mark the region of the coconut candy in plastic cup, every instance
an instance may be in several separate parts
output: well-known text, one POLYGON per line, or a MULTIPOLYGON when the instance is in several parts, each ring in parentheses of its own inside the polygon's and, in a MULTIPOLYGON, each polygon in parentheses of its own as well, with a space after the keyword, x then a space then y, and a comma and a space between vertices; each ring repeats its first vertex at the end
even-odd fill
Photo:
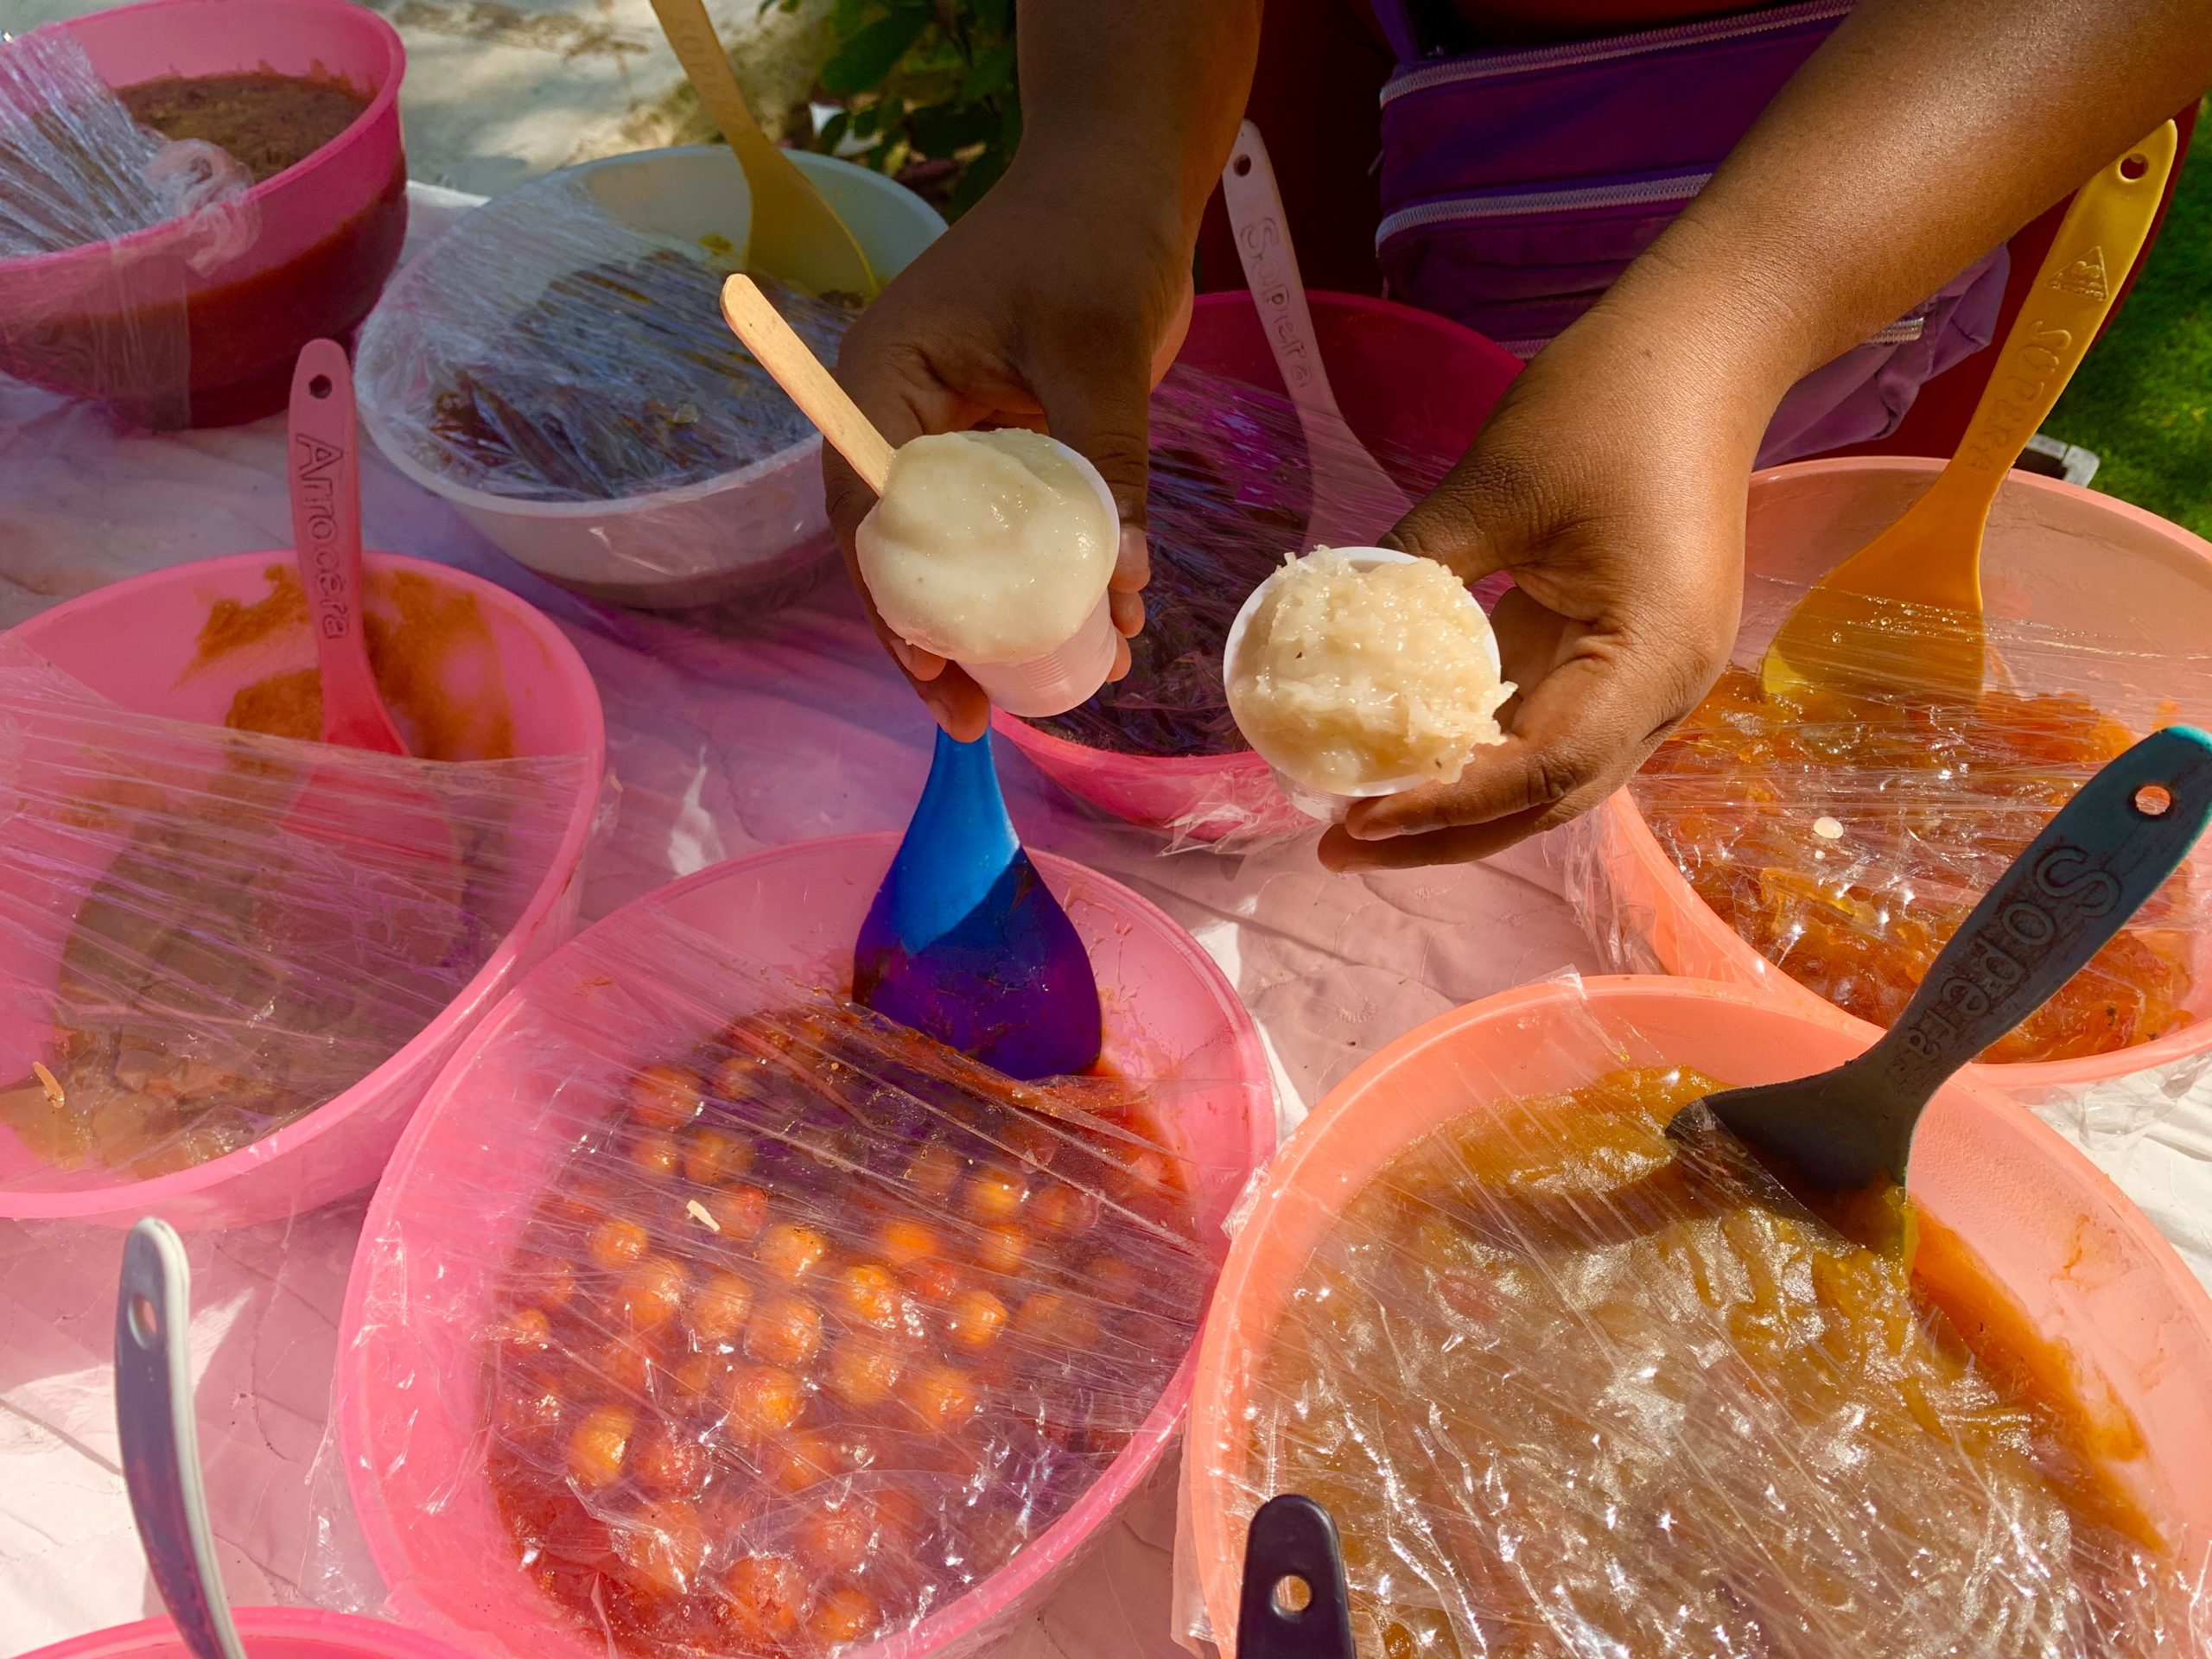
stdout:
MULTIPOLYGON (((1341 823, 1356 801, 1401 793, 1433 780, 1423 773, 1384 779, 1349 791, 1331 791, 1303 783, 1285 770, 1246 732, 1246 739, 1268 764, 1274 781, 1285 798, 1301 812, 1321 822, 1341 823)), ((1233 621, 1224 648, 1224 685, 1233 684, 1233 671, 1247 628, 1263 598, 1290 567, 1287 563, 1253 590, 1233 621)), ((1416 563, 1416 556, 1378 546, 1330 549, 1351 558, 1362 571, 1388 564, 1416 563)), ((1491 672, 1503 675, 1494 636, 1488 632, 1486 617, 1484 636, 1491 672)), ((1465 602, 1479 612, 1480 607, 1470 591, 1465 602)))

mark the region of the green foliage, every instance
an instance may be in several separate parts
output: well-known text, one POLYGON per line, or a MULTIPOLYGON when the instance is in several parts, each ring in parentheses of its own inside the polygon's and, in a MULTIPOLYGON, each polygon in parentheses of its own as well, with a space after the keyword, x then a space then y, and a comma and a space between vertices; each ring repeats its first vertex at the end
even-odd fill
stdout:
POLYGON ((2132 293, 2063 395, 2045 430, 2099 453, 2102 463, 2094 486, 2181 524, 2201 536, 2212 537, 2212 101, 2200 108, 2198 123, 2166 221, 2132 293))
MULTIPOLYGON (((821 91, 844 106, 817 135, 816 148, 832 152, 850 139, 866 146, 855 160, 894 176, 918 163, 935 163, 927 190, 954 217, 971 204, 1002 174, 1020 136, 1020 117, 1015 70, 1014 0, 836 0, 829 22, 835 46, 820 78, 821 91)), ((765 0, 763 4, 793 9, 798 0, 765 0)))

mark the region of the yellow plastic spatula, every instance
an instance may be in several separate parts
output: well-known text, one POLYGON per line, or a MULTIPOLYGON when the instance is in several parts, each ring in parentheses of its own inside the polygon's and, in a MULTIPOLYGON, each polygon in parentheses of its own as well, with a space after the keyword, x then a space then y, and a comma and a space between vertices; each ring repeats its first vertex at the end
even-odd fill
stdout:
POLYGON ((842 292, 872 297, 878 286, 867 258, 852 233, 814 186, 754 121, 702 0, 652 0, 653 10, 685 73, 739 162, 747 179, 752 201, 751 225, 742 263, 747 269, 786 282, 817 296, 842 292))
POLYGON ((1810 688, 1861 695, 1907 686, 1938 696, 1971 698, 1981 691, 1986 664, 1980 559, 1988 513, 2012 466, 2052 408, 2088 348, 2147 236, 2175 157, 2177 135, 2171 121, 2094 177, 2076 195, 2002 350, 1997 366, 1955 454, 1926 493, 1891 527, 1829 573, 1786 617, 1763 660, 1762 683, 1769 697, 1802 693, 1810 688))

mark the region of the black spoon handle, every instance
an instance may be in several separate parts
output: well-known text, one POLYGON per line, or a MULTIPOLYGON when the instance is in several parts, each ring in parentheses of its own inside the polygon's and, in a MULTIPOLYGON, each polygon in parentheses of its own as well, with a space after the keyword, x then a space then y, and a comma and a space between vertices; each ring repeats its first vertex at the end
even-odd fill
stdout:
POLYGON ((1356 1659, 1350 1620, 1348 1592, 1335 1526, 1325 1508, 1305 1496, 1284 1493, 1271 1499, 1256 1512, 1249 1527, 1241 1592, 1236 1659, 1356 1659))
POLYGON ((1943 1081, 2033 1013, 2115 935, 2180 863, 2212 817, 2212 737, 2178 725, 2154 733, 2107 764, 2075 795, 1995 883, 1943 949, 1901 1017, 1862 1061, 1894 1099, 1916 1112, 1943 1081))

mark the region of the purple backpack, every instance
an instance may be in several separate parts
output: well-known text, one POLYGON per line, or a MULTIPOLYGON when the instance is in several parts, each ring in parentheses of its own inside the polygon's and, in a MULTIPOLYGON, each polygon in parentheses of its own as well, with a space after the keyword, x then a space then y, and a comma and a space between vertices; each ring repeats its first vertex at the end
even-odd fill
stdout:
MULTIPOLYGON (((1653 30, 1546 48, 1435 55, 1426 53, 1408 0, 1374 0, 1375 12, 1400 61, 1382 94, 1381 220, 1376 246, 1389 296, 1461 321, 1527 359, 1583 313, 1698 190, 1783 86, 1849 10, 1849 0, 1815 0, 1653 30)), ((1878 438, 1894 429, 1925 380, 1990 341, 2002 299, 2008 260, 2000 246, 1896 323, 1800 382, 1783 400, 1761 449, 1761 466, 1878 438)))

